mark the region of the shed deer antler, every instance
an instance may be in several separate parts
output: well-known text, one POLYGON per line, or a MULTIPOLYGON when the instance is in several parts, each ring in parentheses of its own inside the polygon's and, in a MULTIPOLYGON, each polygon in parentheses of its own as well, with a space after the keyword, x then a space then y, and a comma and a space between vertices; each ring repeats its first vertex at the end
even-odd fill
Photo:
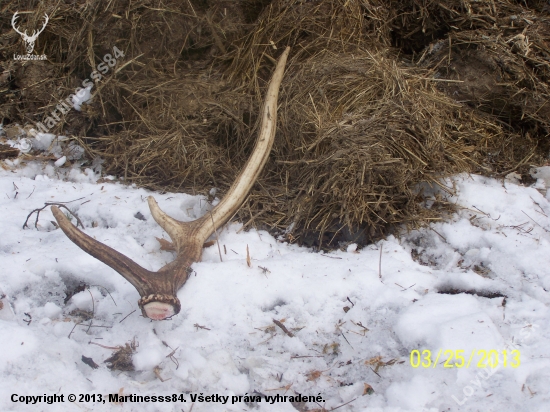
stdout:
POLYGON ((52 206, 51 210, 60 227, 70 240, 86 252, 114 269, 132 284, 142 297, 138 302, 144 316, 156 320, 166 319, 178 313, 182 307, 176 293, 186 282, 191 271, 190 266, 201 259, 203 245, 210 235, 230 219, 242 205, 268 159, 275 136, 276 127, 278 94, 290 48, 287 47, 279 60, 269 85, 262 111, 259 135, 252 153, 245 166, 223 199, 210 213, 192 222, 181 222, 169 216, 162 211, 153 197, 148 196, 148 204, 154 219, 169 235, 173 242, 177 253, 176 259, 155 272, 143 268, 129 258, 78 230, 57 207, 52 206))
POLYGON ((37 31, 33 29, 33 33, 31 36, 27 35, 27 30, 21 32, 16 26, 16 21, 18 16, 18 12, 15 12, 13 16, 11 21, 13 29, 19 34, 21 35, 23 39, 26 44, 26 49, 28 54, 30 54, 34 51, 35 42, 39 35, 45 28, 49 20, 48 14, 44 14, 45 18, 44 24, 43 24, 42 28, 37 31))

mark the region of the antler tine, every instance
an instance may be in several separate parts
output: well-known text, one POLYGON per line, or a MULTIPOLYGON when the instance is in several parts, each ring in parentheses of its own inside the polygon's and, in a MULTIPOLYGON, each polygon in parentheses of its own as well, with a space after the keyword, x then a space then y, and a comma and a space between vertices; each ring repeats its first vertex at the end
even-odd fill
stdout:
POLYGON ((26 35, 26 30, 24 34, 19 30, 18 29, 15 25, 16 25, 16 21, 19 16, 18 17, 19 12, 15 12, 12 18, 12 26, 17 33, 23 36, 24 35, 26 35))
POLYGON ((266 162, 274 140, 276 125, 278 90, 281 83, 286 62, 290 50, 288 47, 280 57, 270 83, 262 110, 259 136, 252 154, 243 169, 223 200, 208 214, 192 222, 181 222, 169 216, 161 210, 153 197, 148 197, 148 204, 154 219, 170 236, 175 244, 177 253, 176 259, 156 272, 152 272, 143 268, 129 258, 83 233, 70 222, 57 207, 52 206, 52 212, 60 227, 70 240, 83 250, 117 271, 137 289, 141 297, 138 303, 144 316, 157 320, 166 319, 178 313, 181 307, 177 294, 178 289, 185 284, 191 271, 190 266, 201 259, 203 242, 234 214, 243 203, 266 162))
POLYGON ((261 114, 261 122, 259 134, 254 149, 245 166, 228 192, 216 207, 208 215, 202 218, 200 226, 197 230, 205 240, 219 227, 228 221, 237 211, 239 207, 243 204, 267 161, 275 138, 277 115, 278 94, 282 80, 287 59, 291 48, 287 47, 280 57, 275 70, 270 81, 261 114))
POLYGON ((51 210, 59 226, 68 238, 79 247, 86 252, 114 269, 133 285, 137 289, 140 294, 147 289, 148 279, 156 273, 146 270, 132 260, 120 253, 89 236, 76 228, 57 206, 52 206, 51 210))
MULTIPOLYGON (((175 245, 178 254, 183 245, 182 240, 187 238, 189 235, 194 222, 181 222, 171 217, 161 210, 153 196, 148 196, 147 200, 152 215, 155 220, 169 235, 175 245)), ((203 239, 203 244, 205 239, 203 239)))
POLYGON ((43 32, 46 26, 49 21, 49 17, 45 12, 44 17, 45 15, 45 20, 43 25, 41 29, 39 30, 38 34, 42 33, 42 30, 43 32))

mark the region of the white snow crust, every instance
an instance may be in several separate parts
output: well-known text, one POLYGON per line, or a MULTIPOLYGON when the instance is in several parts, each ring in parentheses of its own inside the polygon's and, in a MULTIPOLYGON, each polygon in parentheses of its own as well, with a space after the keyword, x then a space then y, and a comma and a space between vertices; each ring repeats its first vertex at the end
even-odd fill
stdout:
MULTIPOLYGON (((76 247, 54 224, 50 208, 42 210, 35 230, 35 214, 29 220, 30 229, 21 228, 28 214, 48 202, 63 202, 81 218, 87 234, 127 255, 146 268, 155 271, 175 258, 173 252, 163 251, 155 237, 169 239, 152 218, 145 201, 150 191, 102 179, 93 170, 62 167, 61 159, 54 165, 5 163, 0 172, 0 411, 186 411, 287 411, 297 411, 291 403, 191 403, 190 394, 234 396, 261 393, 267 395, 321 395, 324 402, 306 404, 311 409, 340 407, 337 411, 545 411, 550 403, 550 198, 548 170, 541 170, 534 188, 479 176, 461 175, 444 182, 456 192, 446 198, 460 207, 451 219, 362 248, 352 244, 327 254, 281 242, 264 231, 241 231, 240 223, 230 223, 218 232, 222 263, 216 245, 206 248, 189 281, 177 294, 183 305, 180 314, 167 321, 153 322, 140 316, 137 291, 116 272, 76 247), (101 394, 106 398, 111 393, 146 395, 184 394, 187 403, 66 403, 28 405, 10 400, 12 395, 101 394), (118 346, 136 342, 132 372, 110 371, 104 362, 118 346), (469 366, 444 368, 445 351, 463 351, 466 362, 474 350, 475 354, 469 366), (498 350, 502 362, 496 369, 478 367, 480 350, 498 350), (412 350, 431 351, 431 367, 411 366, 412 350), (520 352, 520 366, 502 366, 503 350, 520 352), (65 292, 81 283, 90 286, 65 301, 65 292), (99 368, 93 369, 82 361, 82 356, 93 359, 99 368), (280 320, 294 336, 290 337, 272 321, 280 320), (247 245, 252 259, 252 268, 246 262, 247 245), (86 320, 79 314, 88 312, 94 317, 86 320), (367 383, 375 392, 364 395, 367 383)), ((211 208, 204 197, 172 193, 153 193, 163 210, 180 221, 194 220, 211 208)))

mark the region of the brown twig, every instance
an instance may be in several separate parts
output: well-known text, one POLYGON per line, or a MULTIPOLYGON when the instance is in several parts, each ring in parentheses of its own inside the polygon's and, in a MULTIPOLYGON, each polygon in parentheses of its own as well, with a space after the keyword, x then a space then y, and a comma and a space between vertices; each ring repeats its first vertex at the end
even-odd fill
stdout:
POLYGON ((346 337, 341 330, 340 332, 342 336, 346 341, 351 348, 354 349, 352 345, 350 343, 346 337))
POLYGON ((63 203, 70 203, 84 198, 80 198, 69 202, 45 202, 45 205, 41 208, 35 209, 29 213, 23 225, 22 229, 28 228, 28 221, 32 214, 36 212, 37 213, 35 223, 35 227, 38 231, 38 224, 39 216, 40 212, 44 210, 47 206, 57 206, 66 209, 70 214, 76 218, 77 222, 77 228, 79 224, 81 228, 85 228, 78 216, 67 207, 63 203))
POLYGON ((121 346, 114 347, 110 346, 108 346, 97 343, 90 341, 89 344, 91 344, 99 346, 106 349, 117 350, 121 349, 121 346))
POLYGON ((116 302, 108 290, 108 289, 103 286, 99 285, 90 285, 90 287, 99 287, 105 290, 109 296, 110 296, 112 300, 115 305, 115 306, 119 306, 116 303, 116 302))
POLYGON ((287 334, 290 337, 294 337, 294 334, 289 331, 284 324, 279 321, 275 319, 273 319, 273 321, 275 324, 276 325, 283 330, 283 332, 287 334))
POLYGON ((120 321, 118 322, 121 323, 128 317, 135 312, 137 311, 135 310, 134 310, 127 315, 120 321))

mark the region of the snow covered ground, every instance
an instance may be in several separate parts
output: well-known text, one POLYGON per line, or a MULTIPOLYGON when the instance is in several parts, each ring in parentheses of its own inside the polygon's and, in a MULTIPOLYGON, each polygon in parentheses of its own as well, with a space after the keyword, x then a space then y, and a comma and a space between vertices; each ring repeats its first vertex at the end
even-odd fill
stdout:
MULTIPOLYGON (((322 396, 323 402, 307 404, 308 409, 348 411, 545 411, 550 403, 550 193, 545 195, 547 169, 539 169, 540 178, 534 188, 477 176, 458 176, 446 184, 455 186, 456 196, 448 199, 462 207, 452 220, 396 238, 392 237, 358 251, 352 246, 326 255, 279 241, 263 231, 239 232, 239 223, 228 224, 219 234, 223 263, 215 245, 204 250, 202 262, 194 265, 194 274, 178 294, 183 311, 169 321, 153 322, 139 315, 136 290, 114 271, 77 248, 51 223, 53 216, 46 207, 34 229, 35 215, 30 219, 30 229, 21 229, 28 214, 48 202, 63 202, 82 219, 86 232, 154 271, 174 258, 172 252, 163 251, 155 237, 169 239, 151 218, 145 199, 149 191, 102 180, 91 171, 33 163, 18 166, 4 162, 0 174, 0 359, 0 411, 293 411, 306 409, 301 404, 233 401, 231 396, 250 395, 322 396), (114 393, 125 395, 181 395, 187 402, 111 403, 106 396, 114 393), (136 371, 110 370, 104 361, 127 344, 136 371), (22 396, 63 394, 65 403, 27 405, 11 401, 22 396), (230 396, 227 403, 191 401, 191 394, 230 396), (498 352, 499 366, 483 368, 482 350, 498 352), (68 394, 96 394, 96 402, 68 403, 68 394), (246 265, 247 244, 252 258, 252 268, 246 265), (97 369, 83 362, 83 356, 94 360, 97 369), (292 337, 274 323, 274 319, 286 326, 292 337), (411 359, 412 350, 419 350, 422 359, 411 359), (77 291, 65 304, 66 291, 77 291), (79 292, 79 284, 89 286, 79 292)), ((210 207, 204 198, 169 193, 154 195, 162 208, 179 220, 193 220, 210 207)))

